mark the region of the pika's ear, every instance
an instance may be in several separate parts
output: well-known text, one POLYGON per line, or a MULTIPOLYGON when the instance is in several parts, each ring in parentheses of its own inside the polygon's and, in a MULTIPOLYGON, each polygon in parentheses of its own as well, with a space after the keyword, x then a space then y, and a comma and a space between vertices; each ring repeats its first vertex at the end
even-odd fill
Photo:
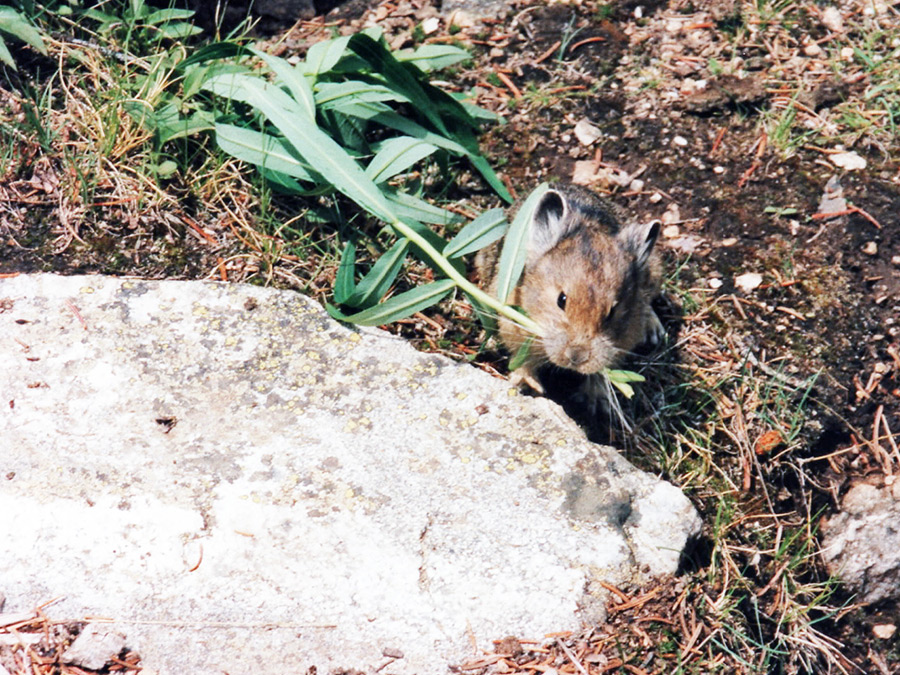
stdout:
POLYGON ((647 224, 632 224, 625 227, 620 230, 618 237, 624 249, 632 253, 635 257, 637 264, 642 266, 646 263, 660 234, 661 223, 658 219, 647 224))
POLYGON ((541 198, 533 212, 530 229, 529 261, 534 262, 555 246, 565 235, 569 231, 570 220, 568 216, 570 210, 565 196, 557 190, 549 189, 541 198))

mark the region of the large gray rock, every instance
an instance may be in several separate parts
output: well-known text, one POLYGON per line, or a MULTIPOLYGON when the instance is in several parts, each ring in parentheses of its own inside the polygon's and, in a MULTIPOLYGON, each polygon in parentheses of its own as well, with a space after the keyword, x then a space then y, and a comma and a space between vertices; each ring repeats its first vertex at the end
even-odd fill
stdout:
POLYGON ((822 556, 830 573, 839 577, 848 590, 857 594, 856 600, 867 603, 900 599, 900 481, 895 481, 893 485, 880 488, 867 484, 859 484, 850 489, 842 500, 841 511, 822 523, 822 556))
POLYGON ((674 572, 686 541, 700 529, 699 516, 676 488, 636 469, 609 448, 592 445, 553 402, 519 396, 507 383, 442 357, 417 353, 407 343, 377 331, 355 331, 334 322, 313 302, 292 292, 216 283, 131 281, 113 278, 36 275, 0 280, 0 582, 11 610, 27 609, 63 595, 47 612, 57 618, 109 617, 150 669, 165 673, 278 673, 378 667, 384 649, 404 652, 390 673, 440 673, 505 635, 536 636, 602 618, 605 599, 598 581, 620 584, 674 572))

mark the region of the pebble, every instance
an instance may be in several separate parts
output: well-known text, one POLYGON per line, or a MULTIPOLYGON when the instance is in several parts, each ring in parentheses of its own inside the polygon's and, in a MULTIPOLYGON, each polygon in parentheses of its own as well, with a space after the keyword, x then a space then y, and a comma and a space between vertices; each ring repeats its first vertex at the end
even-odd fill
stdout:
POLYGON ((844 31, 843 18, 839 9, 833 6, 827 6, 822 13, 822 22, 831 32, 840 33, 844 31))
POLYGON ((867 165, 866 160, 855 152, 851 151, 849 152, 841 152, 829 155, 829 160, 836 166, 849 171, 861 169, 865 169, 867 165))
POLYGON ((720 243, 722 247, 730 247, 735 245, 738 243, 738 239, 734 237, 728 237, 730 238, 723 239, 720 243))
POLYGON ((587 118, 582 118, 574 127, 574 134, 581 144, 588 147, 602 137, 602 133, 599 128, 591 123, 587 118))
POLYGON ((717 174, 723 174, 726 170, 724 167, 720 166, 717 166, 713 167, 713 172, 717 174))
POLYGON ((872 256, 877 255, 878 251, 878 247, 877 243, 873 241, 868 241, 862 248, 862 252, 867 255, 872 256))
POLYGON ((822 52, 821 47, 817 44, 813 43, 804 47, 803 51, 806 56, 813 57, 819 56, 822 52))
POLYGON ((750 273, 745 273, 735 277, 734 282, 736 286, 745 292, 749 293, 750 291, 754 290, 760 286, 762 282, 762 277, 759 273, 749 272, 750 273))
POLYGON ((722 287, 723 283, 721 279, 715 278, 710 278, 708 282, 709 287, 716 290, 722 287))
POLYGON ((679 146, 683 147, 688 145, 688 140, 683 137, 679 135, 680 136, 675 136, 673 139, 673 143, 679 146))
POLYGON ((103 626, 96 624, 88 624, 62 656, 64 663, 91 670, 99 670, 103 668, 111 661, 112 657, 118 656, 125 646, 125 637, 108 626, 103 626))
POLYGON ((852 47, 843 47, 840 52, 841 59, 848 62, 852 61, 854 57, 854 51, 852 47))
POLYGON ((680 233, 680 228, 676 225, 670 225, 665 227, 662 231, 662 236, 669 239, 673 238, 678 237, 680 233))
POLYGON ((640 179, 633 179, 628 186, 631 191, 637 192, 641 192, 645 186, 645 182, 640 179))
POLYGON ((891 259, 892 264, 898 267, 900 267, 900 255, 893 255, 891 259))
POLYGON ((877 638, 884 639, 888 639, 893 636, 897 629, 896 625, 892 624, 876 624, 872 626, 872 632, 877 638))
POLYGON ((437 16, 433 16, 425 19, 421 24, 424 34, 429 35, 435 32, 439 29, 440 25, 440 20, 437 16))

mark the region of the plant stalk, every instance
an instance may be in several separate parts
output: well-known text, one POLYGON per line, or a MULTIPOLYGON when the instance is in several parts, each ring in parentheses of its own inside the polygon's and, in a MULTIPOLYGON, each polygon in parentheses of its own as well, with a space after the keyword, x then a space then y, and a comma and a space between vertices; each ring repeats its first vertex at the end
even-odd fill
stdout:
POLYGON ((479 302, 518 324, 530 332, 538 336, 542 336, 543 332, 539 324, 521 312, 486 293, 473 284, 457 271, 450 262, 427 241, 401 220, 397 219, 391 222, 391 226, 400 234, 408 239, 417 246, 465 293, 471 296, 479 302))

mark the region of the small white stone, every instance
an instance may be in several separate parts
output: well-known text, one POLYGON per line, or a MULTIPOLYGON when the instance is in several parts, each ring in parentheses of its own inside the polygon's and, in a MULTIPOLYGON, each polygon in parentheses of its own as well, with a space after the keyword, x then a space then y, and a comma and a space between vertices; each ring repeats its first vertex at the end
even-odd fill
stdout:
POLYGON ((833 6, 829 6, 824 9, 822 13, 822 22, 831 32, 840 33, 844 31, 843 18, 839 9, 833 6))
POLYGON ((672 239, 673 238, 678 237, 680 233, 680 229, 678 225, 667 225, 662 231, 662 235, 666 238, 672 239))
POLYGON ((900 267, 900 255, 893 255, 891 259, 892 264, 898 267, 900 267))
POLYGON ((829 155, 829 160, 837 167, 850 171, 864 169, 867 165, 866 160, 855 152, 851 151, 849 152, 843 152, 829 155))
POLYGON ((722 247, 730 247, 735 245, 738 243, 738 239, 734 237, 728 237, 730 238, 723 239, 720 243, 722 247))
POLYGON ((896 624, 876 624, 872 626, 872 631, 875 636, 880 639, 888 639, 893 636, 897 629, 896 624))
POLYGON ((843 47, 840 52, 841 59, 848 62, 852 61, 854 57, 854 49, 851 47, 843 47))
POLYGON ((724 173, 725 173, 726 169, 724 167, 720 166, 716 165, 718 166, 713 167, 713 172, 720 175, 724 173))
POLYGON ((673 139, 673 143, 679 146, 683 147, 688 145, 688 140, 683 137, 679 135, 680 136, 675 136, 673 139))
POLYGON ((754 290, 760 286, 762 282, 762 276, 757 273, 749 272, 751 273, 745 273, 735 277, 734 282, 736 286, 745 292, 748 293, 754 290))
POLYGON ((645 183, 642 179, 632 179, 628 186, 629 189, 635 192, 639 192, 643 190, 645 183))
POLYGON ((721 279, 715 278, 710 278, 708 282, 709 287, 716 290, 722 287, 723 283, 721 279))
POLYGON ((872 256, 877 255, 878 251, 878 247, 877 243, 873 241, 868 241, 862 248, 862 252, 867 255, 872 256))
POLYGON ((587 118, 582 118, 574 127, 574 134, 581 144, 585 146, 589 146, 598 140, 602 135, 600 129, 590 122, 587 118))
POLYGON ((822 48, 817 44, 813 43, 804 47, 803 51, 806 56, 812 57, 819 56, 822 52, 822 48))
POLYGON ((440 20, 437 16, 433 16, 427 18, 423 20, 421 24, 424 34, 429 35, 435 32, 439 29, 440 25, 440 20))
POLYGON ((633 15, 635 19, 642 19, 644 10, 643 6, 636 6, 633 12, 633 15))
POLYGON ((660 193, 656 192, 649 197, 650 202, 653 203, 657 203, 661 201, 662 200, 662 196, 660 193))

